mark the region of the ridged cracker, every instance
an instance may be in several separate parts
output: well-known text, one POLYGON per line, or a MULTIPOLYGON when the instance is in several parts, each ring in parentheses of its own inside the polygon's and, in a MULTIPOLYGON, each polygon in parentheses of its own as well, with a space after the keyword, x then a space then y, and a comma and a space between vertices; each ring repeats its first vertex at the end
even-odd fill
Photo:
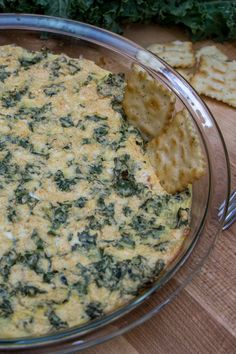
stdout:
POLYGON ((172 41, 174 42, 170 42, 161 44, 153 44, 146 48, 164 60, 170 65, 174 67, 180 67, 182 68, 193 67, 195 63, 195 58, 193 50, 193 46, 191 42, 185 41, 186 42, 178 41, 172 41))
POLYGON ((147 143, 147 151, 150 161, 154 168, 162 186, 169 193, 175 193, 183 190, 190 184, 202 176, 205 172, 205 164, 199 140, 189 114, 185 109, 176 114, 171 123, 166 130, 165 133, 147 143))
POLYGON ((207 46, 200 48, 196 53, 196 58, 198 62, 202 56, 210 56, 215 58, 216 59, 222 60, 226 60, 228 59, 226 55, 220 50, 215 46, 207 46))
POLYGON ((194 76, 191 80, 191 83, 196 90, 199 94, 203 94, 210 97, 226 103, 231 106, 236 107, 236 61, 229 61, 221 60, 214 58, 210 56, 202 56, 200 60, 199 66, 198 70, 194 76))
POLYGON ((135 65, 134 65, 128 75, 123 102, 123 107, 130 123, 137 127, 143 134, 148 139, 158 136, 169 123, 172 118, 175 102, 175 96, 160 83, 149 75, 142 69, 135 65))

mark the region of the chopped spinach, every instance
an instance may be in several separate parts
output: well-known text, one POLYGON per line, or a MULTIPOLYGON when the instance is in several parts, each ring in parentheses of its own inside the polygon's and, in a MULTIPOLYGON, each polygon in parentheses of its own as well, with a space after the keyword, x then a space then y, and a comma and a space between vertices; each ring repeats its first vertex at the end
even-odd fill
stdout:
POLYGON ((121 249, 124 249, 129 248, 134 249, 135 247, 135 242, 131 237, 131 236, 127 234, 123 234, 119 240, 117 241, 116 246, 117 247, 121 249))
POLYGON ((113 171, 114 176, 113 179, 113 183, 114 187, 118 194, 124 197, 127 197, 138 194, 140 192, 141 184, 138 184, 135 179, 132 164, 132 162, 130 158, 130 155, 126 154, 124 154, 114 159, 114 166, 115 164, 113 171))
POLYGON ((130 278, 134 281, 138 280, 139 282, 138 288, 140 289, 142 288, 152 281, 154 278, 158 276, 163 269, 165 265, 164 261, 162 260, 158 260, 155 265, 154 269, 151 269, 146 258, 140 255, 138 255, 130 260, 128 263, 128 269, 127 271, 130 278))
POLYGON ((131 215, 132 211, 132 209, 130 207, 126 206, 124 207, 123 208, 123 213, 126 217, 130 215, 131 215))
POLYGON ((89 167, 89 171, 90 177, 95 177, 100 174, 102 173, 103 169, 102 161, 100 161, 95 164, 90 165, 89 167))
POLYGON ((30 297, 35 297, 33 296, 40 294, 44 294, 48 292, 42 289, 37 288, 36 286, 23 284, 19 282, 16 288, 15 287, 15 291, 21 294, 22 295, 30 297))
POLYGON ((19 119, 26 119, 28 122, 29 127, 31 131, 34 131, 35 124, 38 123, 43 122, 47 119, 49 111, 50 113, 52 109, 52 105, 51 102, 49 103, 42 105, 44 106, 36 107, 23 107, 25 106, 20 107, 15 117, 19 119))
POLYGON ((112 96, 111 103, 112 108, 123 116, 125 116, 122 106, 125 84, 124 78, 124 74, 123 73, 115 74, 111 74, 111 73, 100 82, 97 87, 97 90, 99 94, 106 97, 108 96, 112 96))
POLYGON ((46 160, 49 159, 50 154, 47 152, 42 151, 44 150, 40 151, 33 150, 30 152, 34 155, 40 156, 45 158, 46 160))
POLYGON ((76 290, 77 291, 79 295, 86 295, 88 292, 88 285, 87 283, 82 281, 79 281, 77 282, 72 285, 72 289, 76 290))
POLYGON ((52 61, 49 65, 51 72, 51 78, 59 77, 61 75, 74 75, 80 71, 81 69, 78 64, 76 60, 71 59, 63 55, 60 56, 52 61))
POLYGON ((81 69, 79 65, 78 64, 77 60, 69 59, 67 61, 67 70, 68 70, 70 75, 74 75, 80 71, 81 69))
POLYGON ((67 144, 62 148, 66 150, 71 150, 72 148, 72 143, 69 143, 67 144))
POLYGON ((81 143, 82 145, 86 145, 91 144, 92 140, 91 142, 91 139, 87 138, 83 138, 81 143))
POLYGON ((142 215, 135 215, 132 219, 130 225, 135 231, 136 235, 138 235, 141 239, 144 238, 148 238, 150 237, 158 240, 165 229, 165 226, 158 224, 156 224, 156 219, 154 218, 148 219, 146 216, 142 215))
POLYGON ((44 247, 45 243, 40 237, 37 231, 38 230, 34 230, 31 235, 31 239, 35 242, 36 247, 38 251, 44 251, 44 247))
POLYGON ((21 185, 19 185, 15 191, 15 199, 18 204, 27 204, 31 210, 32 209, 33 209, 39 201, 34 195, 21 185))
POLYGON ((117 151, 118 150, 125 146, 125 145, 127 141, 128 133, 129 131, 127 122, 122 119, 119 131, 118 139, 117 140, 113 140, 111 144, 110 145, 112 149, 117 151))
POLYGON ((117 289, 117 287, 120 281, 125 275, 127 272, 127 267, 125 262, 118 262, 114 261, 113 257, 109 255, 103 254, 101 260, 93 264, 95 275, 95 280, 98 287, 104 287, 113 290, 117 289))
POLYGON ((29 141, 29 139, 27 138, 18 138, 17 144, 21 147, 25 148, 26 149, 31 150, 33 146, 29 141))
POLYGON ((97 90, 100 95, 107 97, 107 96, 111 96, 115 97, 121 101, 122 101, 125 86, 124 75, 123 73, 115 74, 111 74, 110 72, 110 74, 100 81, 97 86, 97 90))
POLYGON ((103 125, 99 127, 94 129, 93 133, 93 137, 97 142, 101 144, 105 144, 107 140, 106 141, 106 136, 108 133, 109 129, 107 125, 103 125))
POLYGON ((6 70, 7 66, 8 65, 0 65, 0 81, 3 82, 12 74, 6 70))
POLYGON ((111 225, 111 222, 114 217, 115 210, 114 209, 115 206, 114 203, 110 203, 106 205, 103 197, 100 196, 97 201, 98 213, 103 216, 103 224, 106 224, 111 225))
POLYGON ((22 56, 24 57, 19 58, 19 61, 22 67, 26 70, 27 70, 31 67, 30 66, 34 65, 38 63, 44 58, 47 56, 47 52, 45 51, 40 53, 35 53, 31 52, 27 53, 27 56, 22 56))
POLYGON ((7 281, 11 271, 12 266, 16 264, 17 260, 17 255, 15 251, 14 250, 10 250, 9 252, 4 253, 2 257, 0 257, 0 273, 5 281, 7 281))
POLYGON ((96 122, 107 121, 108 118, 105 116, 99 116, 95 114, 96 115, 87 115, 83 118, 86 120, 96 122))
POLYGON ((69 116, 62 117, 59 119, 62 127, 65 128, 73 127, 74 125, 73 120, 71 116, 72 115, 67 115, 69 116))
POLYGON ((1 175, 4 176, 9 181, 13 179, 18 170, 18 166, 14 163, 11 163, 12 156, 11 152, 8 151, 2 160, 0 160, 0 177, 1 175))
POLYGON ((91 279, 91 274, 89 269, 88 268, 83 266, 82 264, 78 263, 76 266, 79 271, 80 271, 79 280, 75 283, 72 285, 72 289, 73 289, 77 291, 79 295, 86 295, 88 291, 88 286, 91 279))
POLYGON ((77 236, 80 243, 81 247, 86 248, 84 249, 88 250, 92 247, 96 246, 96 242, 97 234, 92 234, 88 231, 90 230, 84 230, 86 231, 78 232, 77 236))
POLYGON ((2 102, 2 106, 6 108, 14 107, 15 106, 17 102, 21 101, 22 98, 26 93, 28 89, 28 87, 26 87, 20 90, 19 88, 18 90, 16 89, 9 91, 5 91, 2 97, 1 98, 2 102))
POLYGON ((37 252, 33 251, 26 251, 25 253, 18 255, 17 261, 25 266, 26 266, 32 270, 33 270, 37 273, 41 273, 41 269, 38 267, 38 263, 40 258, 40 256, 37 252))
POLYGON ((46 86, 43 90, 44 94, 47 96, 51 97, 58 94, 60 92, 64 90, 65 90, 65 86, 63 84, 59 83, 55 84, 52 84, 48 86, 46 86))
POLYGON ((43 274, 43 281, 47 283, 51 283, 51 281, 55 276, 57 273, 57 271, 48 271, 48 272, 43 274))
POLYGON ((102 303, 97 301, 93 301, 95 302, 91 302, 86 306, 85 311, 88 316, 91 320, 101 317, 103 314, 102 303))
MULTIPOLYGON (((61 62, 61 58, 57 58, 55 59, 51 62, 50 62, 49 66, 50 65, 51 74, 50 75, 51 78, 58 77, 60 76, 61 62)), ((46 63, 45 65, 47 68, 48 64, 48 63, 46 63)))
POLYGON ((35 164, 27 163, 23 171, 21 171, 21 183, 24 183, 29 181, 33 179, 35 175, 39 175, 41 170, 41 166, 39 164, 35 164))
POLYGON ((31 150, 33 146, 30 142, 28 138, 22 138, 18 136, 10 135, 6 135, 5 137, 1 139, 0 144, 4 146, 7 142, 13 144, 15 144, 26 149, 31 150))
POLYGON ((101 221, 99 217, 99 221, 98 218, 95 217, 97 216, 91 215, 87 217, 86 216, 86 220, 88 220, 88 227, 93 230, 100 230, 102 227, 101 221))
POLYGON ((51 310, 47 312, 46 315, 47 316, 49 321, 53 328, 55 328, 57 330, 61 329, 66 328, 68 327, 68 323, 64 321, 62 321, 58 315, 52 310, 51 310))
POLYGON ((177 221, 176 228, 179 228, 183 226, 187 226, 189 223, 189 208, 181 208, 181 206, 178 210, 177 215, 177 221))
POLYGON ((90 74, 89 73, 86 79, 83 83, 82 86, 87 86, 93 79, 94 81, 94 76, 90 74))
POLYGON ((59 203, 55 206, 52 206, 52 215, 50 219, 51 223, 51 227, 52 231, 57 229, 61 227, 60 226, 65 224, 68 218, 69 214, 69 209, 71 208, 71 204, 65 203, 59 203))
POLYGON ((80 121, 79 119, 76 125, 76 127, 82 130, 83 131, 87 130, 86 129, 86 125, 84 124, 84 120, 80 119, 80 121))
POLYGON ((159 243, 155 245, 154 244, 154 249, 157 251, 163 252, 166 251, 168 246, 169 246, 170 242, 171 241, 164 241, 159 243))
POLYGON ((66 192, 71 191, 73 186, 76 185, 77 181, 78 181, 78 177, 70 178, 66 178, 61 170, 59 170, 55 173, 54 177, 54 181, 55 181, 57 186, 59 190, 66 192))
POLYGON ((114 203, 109 203, 111 204, 106 205, 103 197, 100 196, 97 201, 97 205, 100 213, 104 215, 110 217, 108 218, 113 218, 114 216, 114 203))
POLYGON ((82 208, 84 207, 87 201, 87 198, 83 197, 81 197, 77 199, 74 203, 75 207, 82 208))
POLYGON ((1 136, 0 139, 0 151, 1 151, 5 150, 6 146, 7 139, 3 136, 1 136))
POLYGON ((165 203, 162 197, 158 195, 147 199, 146 200, 140 207, 140 209, 142 209, 146 212, 150 214, 151 213, 157 215, 155 216, 159 216, 164 207, 165 203))
POLYGON ((12 205, 9 205, 7 208, 7 217, 9 221, 13 223, 17 221, 17 213, 15 209, 12 205))
POLYGON ((9 299, 3 297, 2 299, 0 295, 0 317, 6 318, 10 316, 14 313, 12 306, 12 305, 9 299))
POLYGON ((180 201, 178 202, 183 201, 191 196, 191 192, 190 192, 189 188, 186 188, 184 191, 177 193, 173 196, 175 200, 180 201))

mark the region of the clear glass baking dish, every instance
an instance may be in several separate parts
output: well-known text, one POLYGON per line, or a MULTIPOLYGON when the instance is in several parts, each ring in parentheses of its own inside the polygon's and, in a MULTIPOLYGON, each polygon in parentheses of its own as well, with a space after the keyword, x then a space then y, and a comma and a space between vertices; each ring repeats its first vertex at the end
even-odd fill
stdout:
POLYGON ((158 279, 151 286, 132 302, 112 313, 83 325, 59 332, 37 337, 17 338, 9 340, 0 339, 0 352, 14 352, 55 353, 73 353, 108 340, 129 330, 142 323, 158 312, 175 297, 200 269, 208 256, 222 228, 224 216, 219 220, 218 215, 218 208, 225 199, 225 213, 227 209, 230 187, 230 173, 228 155, 222 135, 214 119, 205 104, 189 84, 163 61, 138 45, 113 33, 85 24, 73 21, 44 16, 30 15, 0 14, 0 45, 10 44, 14 43, 30 50, 40 50, 43 46, 55 53, 64 53, 72 57, 77 57, 81 56, 94 61, 99 65, 114 72, 127 72, 133 62, 138 64, 157 80, 167 86, 178 98, 177 107, 185 106, 191 114, 201 140, 207 166, 207 174, 193 185, 193 201, 191 221, 191 233, 188 238, 179 257, 171 264, 163 275, 158 279))

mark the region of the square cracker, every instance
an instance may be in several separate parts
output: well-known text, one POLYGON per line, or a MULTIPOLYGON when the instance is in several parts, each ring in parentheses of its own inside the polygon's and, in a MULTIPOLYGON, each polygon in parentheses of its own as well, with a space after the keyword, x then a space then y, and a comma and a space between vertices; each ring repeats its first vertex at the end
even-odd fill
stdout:
POLYGON ((146 48, 164 60, 170 65, 174 67, 180 67, 182 68, 193 67, 195 63, 195 58, 193 50, 193 46, 191 42, 173 41, 174 42, 170 42, 161 44, 153 44, 146 48))
POLYGON ((196 58, 198 62, 202 56, 210 56, 220 60, 227 60, 228 58, 224 53, 215 46, 207 46, 200 48, 196 53, 196 58))
POLYGON ((221 60, 214 58, 210 56, 202 56, 200 60, 199 66, 198 70, 194 76, 191 80, 191 83, 196 90, 199 94, 203 94, 210 97, 226 103, 236 108, 236 61, 229 61, 221 60))
POLYGON ((183 190, 190 184, 202 176, 205 172, 205 164, 198 136, 197 135, 190 116, 187 110, 184 109, 176 114, 171 123, 163 134, 156 138, 151 140, 147 145, 147 153, 163 188, 169 193, 175 193, 183 190))
POLYGON ((127 77, 127 83, 124 96, 123 105, 124 110, 130 123, 137 127, 146 138, 149 139, 158 136, 169 123, 171 121, 174 109, 175 101, 175 96, 160 83, 149 75, 142 69, 136 65, 133 66, 127 77))

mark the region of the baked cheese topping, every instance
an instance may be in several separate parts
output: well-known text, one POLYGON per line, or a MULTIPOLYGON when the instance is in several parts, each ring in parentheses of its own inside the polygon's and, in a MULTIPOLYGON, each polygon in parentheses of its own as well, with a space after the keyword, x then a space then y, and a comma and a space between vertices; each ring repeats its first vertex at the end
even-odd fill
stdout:
POLYGON ((161 186, 145 152, 145 144, 138 130, 127 123, 121 105, 125 84, 123 75, 111 73, 84 59, 73 59, 63 55, 54 55, 47 52, 29 52, 22 48, 13 46, 1 46, 0 51, 0 258, 0 338, 5 338, 37 335, 82 324, 111 312, 129 302, 176 257, 185 239, 188 228, 191 203, 191 193, 189 189, 175 195, 168 195, 161 186))

